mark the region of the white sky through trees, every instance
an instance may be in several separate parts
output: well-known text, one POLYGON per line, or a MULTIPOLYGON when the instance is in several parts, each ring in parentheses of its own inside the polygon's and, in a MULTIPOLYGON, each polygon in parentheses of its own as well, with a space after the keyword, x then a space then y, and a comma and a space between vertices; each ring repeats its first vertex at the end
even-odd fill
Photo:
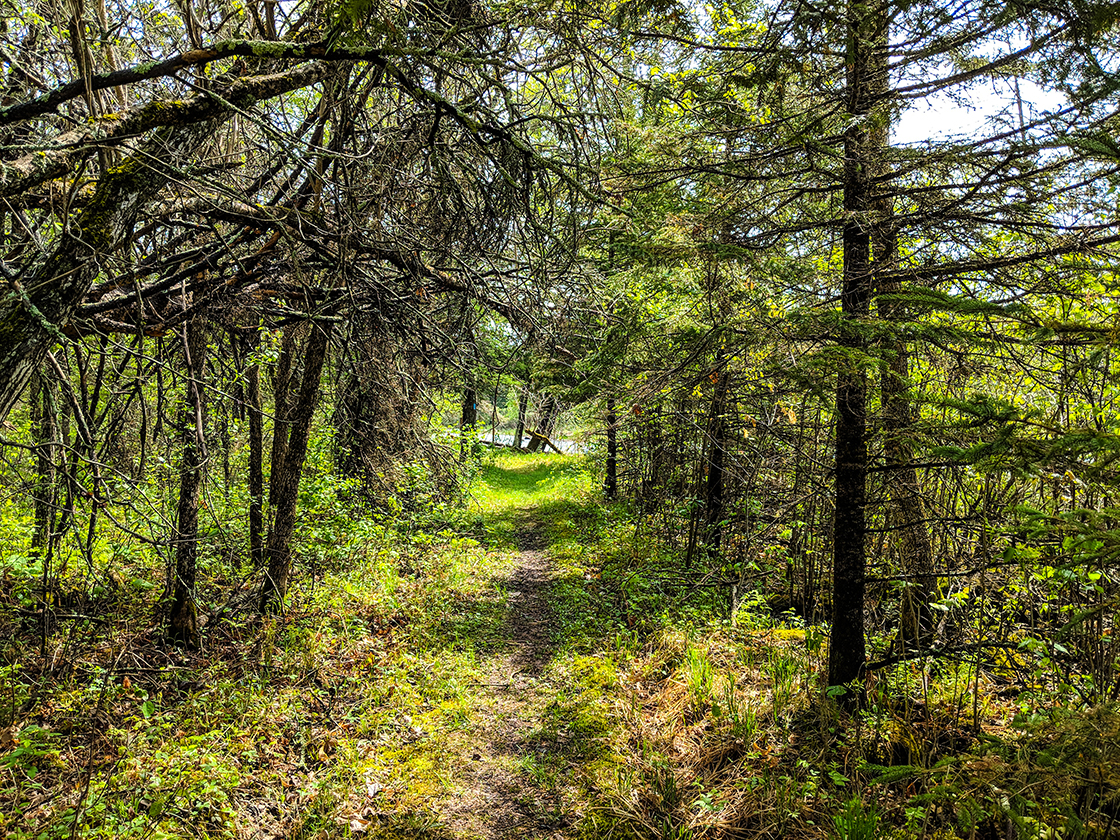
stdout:
MULTIPOLYGON (((966 92, 955 88, 952 96, 941 93, 916 101, 903 112, 892 132, 892 144, 906 145, 932 141, 944 141, 952 139, 970 139, 990 125, 993 119, 1001 120, 1003 130, 1016 128, 1019 124, 1019 115, 1014 84, 1010 79, 988 79, 976 81, 966 92)), ((1033 116, 1060 107, 1065 101, 1061 93, 1044 88, 1029 80, 1019 78, 1018 82, 1023 106, 1023 116, 1028 124, 1033 116)))

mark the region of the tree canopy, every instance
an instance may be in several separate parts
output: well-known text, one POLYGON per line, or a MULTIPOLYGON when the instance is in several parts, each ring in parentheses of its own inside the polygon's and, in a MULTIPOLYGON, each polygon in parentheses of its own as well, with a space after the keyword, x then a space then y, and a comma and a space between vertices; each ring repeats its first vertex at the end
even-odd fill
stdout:
MULTIPOLYGON (((613 553, 585 582, 611 580, 626 632, 645 643, 692 608, 733 635, 764 611, 802 634, 820 676, 818 698, 839 714, 873 715, 877 675, 920 668, 928 705, 930 675, 943 666, 972 687, 973 731, 980 732, 980 675, 1021 689, 1023 707, 1097 708, 1117 701, 1118 427, 1116 377, 1119 4, 1100 0, 910 0, 522 3, 499 0, 157 0, 145 3, 46 0, 0 5, 0 405, 4 549, 0 569, 38 635, 4 660, 48 665, 61 614, 103 620, 60 607, 122 576, 138 583, 154 633, 176 650, 198 651, 230 622, 278 620, 327 554, 316 516, 419 546, 472 490, 493 446, 579 451, 603 485, 595 509, 632 527, 632 568, 613 553)), ((1065 818, 1088 836, 1111 836, 1116 798, 1099 784, 1065 818)), ((393 574, 419 574, 412 553, 393 574)))

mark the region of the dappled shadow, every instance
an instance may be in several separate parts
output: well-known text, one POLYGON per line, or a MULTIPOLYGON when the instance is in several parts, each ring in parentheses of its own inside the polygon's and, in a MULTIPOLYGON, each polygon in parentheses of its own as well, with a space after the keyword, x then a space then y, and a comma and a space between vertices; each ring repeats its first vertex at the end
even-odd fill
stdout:
POLYGON ((601 756, 608 726, 598 690, 586 693, 572 665, 573 648, 602 648, 618 626, 609 597, 603 605, 600 586, 569 563, 556 564, 548 546, 560 533, 570 540, 572 523, 596 541, 609 523, 597 521, 598 506, 585 495, 586 465, 583 460, 534 456, 485 467, 484 516, 475 521, 486 533, 470 535, 512 555, 508 573, 491 579, 491 588, 470 596, 447 593, 441 599, 439 618, 428 626, 424 645, 468 648, 478 653, 478 705, 446 746, 456 757, 453 774, 454 796, 439 806, 446 826, 454 836, 495 838, 562 837, 573 834, 582 812, 578 802, 586 768, 601 756))
POLYGON ((508 580, 509 606, 507 633, 513 645, 511 663, 520 672, 535 676, 540 674, 552 654, 551 615, 547 594, 550 587, 549 571, 551 565, 546 552, 540 549, 531 549, 522 552, 521 561, 508 580))
POLYGON ((486 655, 499 655, 508 648, 508 638, 502 626, 506 618, 506 609, 501 599, 499 590, 505 586, 505 581, 498 581, 493 590, 472 597, 458 593, 447 595, 441 604, 441 616, 426 630, 425 647, 433 649, 471 649, 486 655))
POLYGON ((497 722, 489 748, 493 754, 517 761, 517 771, 495 773, 494 807, 487 837, 510 838, 543 831, 554 832, 573 824, 574 818, 568 810, 560 787, 547 781, 561 771, 565 758, 541 733, 549 731, 547 699, 557 690, 549 681, 548 667, 555 651, 550 593, 552 564, 544 547, 545 541, 533 521, 526 519, 519 523, 518 541, 522 548, 518 563, 508 579, 508 614, 504 627, 510 646, 507 660, 496 663, 498 670, 508 674, 508 681, 496 686, 496 705, 503 719, 497 722))
MULTIPOLYGON (((450 806, 455 815, 449 824, 463 836, 498 838, 564 836, 578 818, 571 782, 593 758, 579 723, 585 716, 573 701, 557 702, 571 691, 554 667, 559 638, 555 606, 555 568, 548 552, 548 533, 533 497, 554 480, 579 474, 578 465, 535 461, 505 469, 490 467, 486 479, 522 505, 487 516, 487 531, 503 533, 503 543, 516 551, 516 559, 508 574, 494 583, 507 594, 504 616, 490 629, 476 625, 475 649, 485 649, 488 659, 483 663, 485 707, 475 722, 474 746, 457 772, 457 785, 462 792, 450 806)), ((468 632, 479 604, 466 601, 454 603, 455 615, 446 616, 440 626, 458 633, 468 632)))

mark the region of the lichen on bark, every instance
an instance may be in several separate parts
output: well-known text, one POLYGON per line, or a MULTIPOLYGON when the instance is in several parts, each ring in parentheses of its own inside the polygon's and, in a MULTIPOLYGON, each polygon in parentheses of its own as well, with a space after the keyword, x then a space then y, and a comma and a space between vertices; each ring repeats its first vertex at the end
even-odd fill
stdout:
MULTIPOLYGON (((207 91, 185 101, 163 100, 147 103, 114 124, 113 132, 123 127, 140 134, 156 129, 130 156, 101 176, 85 209, 61 236, 52 254, 24 271, 26 294, 14 287, 0 301, 0 421, 6 418, 30 378, 98 275, 105 256, 133 227, 143 206, 156 197, 172 175, 188 164, 195 151, 229 116, 262 100, 315 83, 327 75, 328 66, 311 62, 277 74, 237 80, 220 96, 207 91)), ((83 143, 77 153, 63 151, 47 153, 37 170, 25 157, 18 166, 0 166, 0 196, 9 195, 69 173, 74 165, 96 149, 96 143, 83 143)), ((84 126, 86 132, 96 127, 84 126)))

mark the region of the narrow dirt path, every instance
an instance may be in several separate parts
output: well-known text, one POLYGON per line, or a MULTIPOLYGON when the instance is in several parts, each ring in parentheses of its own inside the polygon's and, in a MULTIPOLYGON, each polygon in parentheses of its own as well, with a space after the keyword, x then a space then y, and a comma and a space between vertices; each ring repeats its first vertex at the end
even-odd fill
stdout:
POLYGON ((456 771, 456 786, 463 792, 445 807, 446 824, 454 836, 498 840, 510 838, 564 838, 564 829, 574 823, 561 790, 548 768, 556 766, 548 739, 539 736, 547 707, 556 695, 556 687, 549 681, 548 668, 551 653, 549 596, 551 563, 540 534, 529 519, 520 530, 517 561, 507 581, 508 606, 504 634, 509 641, 503 653, 493 658, 484 671, 485 677, 478 690, 483 712, 464 736, 474 744, 462 751, 470 760, 456 771))

